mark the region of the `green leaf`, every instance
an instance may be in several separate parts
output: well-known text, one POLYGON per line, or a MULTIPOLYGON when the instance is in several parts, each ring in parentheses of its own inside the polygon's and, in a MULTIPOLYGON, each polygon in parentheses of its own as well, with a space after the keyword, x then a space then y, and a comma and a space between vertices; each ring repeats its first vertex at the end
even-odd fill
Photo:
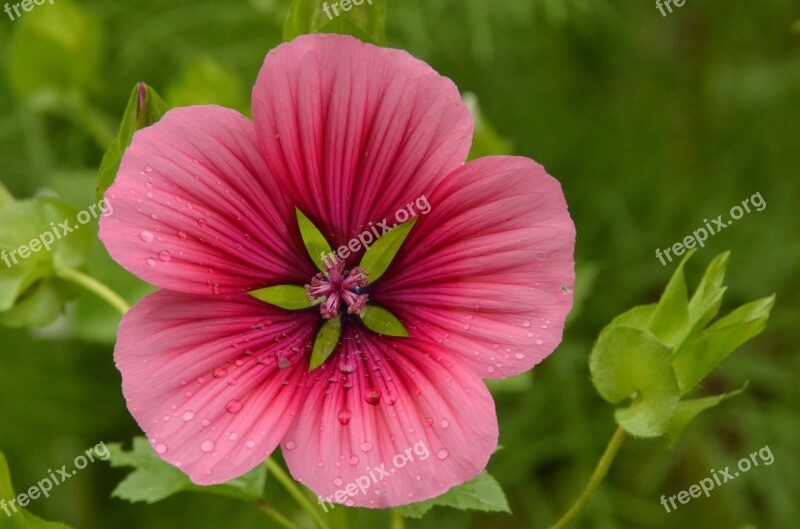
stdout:
MULTIPOLYGON (((17 496, 12 486, 9 468, 5 457, 2 451, 0 451, 0 500, 5 500, 5 507, 11 515, 8 517, 6 512, 0 512, 0 529, 71 529, 67 525, 57 522, 47 522, 31 514, 24 509, 20 507, 18 501, 11 506, 9 502, 17 496), (15 508, 17 512, 13 512, 15 508)), ((40 495, 37 499, 32 501, 40 500, 44 497, 40 495)))
POLYGON ((705 330, 692 340, 687 342, 675 353, 674 366, 681 393, 685 395, 710 373, 735 349, 763 331, 776 297, 773 295, 750 303, 740 307, 705 330))
POLYGON ((388 232, 384 234, 367 250, 362 258, 359 266, 366 270, 368 278, 371 284, 376 281, 386 272, 397 253, 413 227, 419 218, 415 217, 395 227, 388 232))
POLYGON ((481 109, 476 95, 470 92, 462 94, 462 99, 473 115, 475 125, 472 145, 469 153, 468 160, 469 161, 487 156, 498 155, 509 155, 513 153, 513 148, 511 142, 505 138, 501 137, 484 115, 481 109))
POLYGON ((326 321, 320 329, 316 337, 312 353, 312 357, 310 362, 309 371, 313 370, 320 366, 332 353, 338 344, 341 333, 341 317, 337 316, 326 321))
POLYGON ((70 0, 59 0, 36 7, 35 11, 22 17, 14 23, 19 25, 8 49, 7 74, 12 90, 20 99, 65 98, 72 92, 85 90, 95 76, 100 57, 102 25, 83 9, 70 0))
POLYGON ((0 180, 0 210, 4 209, 7 206, 14 202, 14 197, 3 184, 0 180))
POLYGON ((113 491, 112 496, 131 502, 140 502, 155 503, 182 491, 196 491, 234 498, 250 502, 262 499, 266 475, 266 467, 260 466, 239 478, 219 485, 204 487, 193 484, 185 474, 177 468, 165 462, 158 456, 144 437, 136 437, 133 441, 133 449, 127 452, 118 444, 108 444, 111 467, 131 467, 136 468, 113 491))
POLYGON ((705 410, 716 406, 723 401, 733 397, 743 392, 748 384, 745 384, 745 386, 738 390, 733 392, 716 396, 695 399, 681 400, 676 408, 668 426, 667 433, 669 439, 670 445, 674 445, 680 437, 685 428, 695 419, 698 414, 705 410))
POLYGON ((106 191, 113 183, 116 177, 124 151, 129 146, 136 131, 156 123, 166 112, 169 108, 153 89, 144 83, 138 83, 133 89, 121 121, 117 136, 103 156, 98 174, 97 198, 101 199, 106 191))
POLYGON ((667 345, 675 345, 687 331, 689 320, 688 297, 684 271, 685 264, 696 250, 691 250, 685 256, 674 273, 653 313, 651 320, 648 325, 648 329, 660 340, 667 345))
POLYGON ((468 482, 452 488, 447 492, 436 498, 395 508, 401 515, 406 517, 420 519, 435 506, 447 506, 462 510, 475 510, 485 512, 501 512, 512 513, 500 484, 486 471, 483 472, 468 482))
POLYGON ((409 333, 400 321, 388 310, 379 306, 373 305, 367 305, 360 313, 361 320, 367 328, 379 334, 384 335, 398 337, 408 337, 409 333))
POLYGON ((289 41, 300 35, 316 33, 331 33, 351 35, 363 41, 379 45, 385 45, 387 40, 385 27, 387 0, 359 0, 358 5, 352 0, 341 0, 335 3, 328 0, 294 0, 287 18, 284 24, 284 41, 289 41), (342 9, 342 5, 348 9, 342 9))
POLYGON ((243 82, 236 73, 227 69, 206 56, 202 56, 194 59, 187 65, 181 76, 166 89, 165 98, 172 107, 212 104, 235 109, 244 114, 249 112, 249 102, 243 82))
POLYGON ((299 310, 312 307, 322 302, 322 297, 315 300, 309 300, 307 296, 307 292, 305 288, 300 286, 287 284, 269 287, 249 292, 249 294, 257 299, 278 307, 288 310, 299 310))
MULTIPOLYGON (((324 264, 325 257, 332 253, 331 247, 325 237, 313 223, 299 208, 295 208, 300 233, 307 251, 312 261, 318 269, 324 273, 327 273, 324 264)), ((333 259, 337 259, 334 255, 333 259)))
POLYGON ((595 387, 603 398, 612 403, 618 403, 630 397, 634 402, 627 408, 618 409, 616 413, 617 422, 631 434, 640 437, 655 437, 664 433, 679 399, 678 386, 672 367, 672 350, 651 333, 645 330, 614 325, 606 328, 600 335, 590 356, 590 369, 595 387))
POLYGON ((731 252, 724 252, 716 257, 709 265, 689 304, 689 319, 692 326, 685 339, 689 339, 695 335, 704 327, 718 314, 726 288, 723 284, 731 252))

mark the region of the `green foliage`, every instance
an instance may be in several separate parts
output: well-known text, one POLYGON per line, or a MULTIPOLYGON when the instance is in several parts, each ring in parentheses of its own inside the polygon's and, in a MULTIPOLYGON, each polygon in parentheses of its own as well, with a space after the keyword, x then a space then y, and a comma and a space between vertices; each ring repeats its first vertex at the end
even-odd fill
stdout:
POLYGON ((166 88, 165 97, 171 107, 212 104, 235 109, 245 114, 249 113, 250 104, 248 94, 240 77, 234 72, 228 69, 206 56, 200 56, 190 62, 179 77, 166 88))
POLYGON ((497 155, 508 155, 513 154, 513 146, 510 141, 500 135, 488 120, 480 107, 477 96, 472 93, 464 93, 462 96, 464 102, 470 110, 474 118, 475 126, 472 145, 469 153, 468 160, 472 160, 486 156, 497 155))
POLYGON ((106 152, 101 162, 98 177, 97 198, 101 199, 108 188, 113 184, 124 153, 131 142, 135 132, 158 121, 169 108, 152 88, 143 83, 138 83, 132 91, 126 108, 122 118, 117 136, 106 152))
POLYGON ((341 320, 341 316, 326 320, 318 332, 314 343, 310 362, 309 371, 314 370, 325 362, 335 349, 339 342, 342 327, 341 320))
POLYGON ((309 308, 321 302, 321 299, 317 300, 309 300, 307 296, 307 292, 305 288, 297 285, 278 285, 249 292, 249 294, 257 299, 278 307, 288 310, 299 310, 309 308))
POLYGON ((657 305, 638 306, 618 317, 601 332, 590 357, 590 368, 596 389, 605 400, 615 404, 631 397, 632 405, 616 410, 616 421, 631 434, 641 437, 656 437, 667 434, 673 444, 688 424, 701 412, 738 393, 691 400, 680 400, 713 371, 731 352, 763 330, 774 302, 774 295, 742 306, 704 330, 704 326, 714 318, 719 310, 724 291, 723 282, 729 254, 720 254, 708 267, 691 301, 688 297, 684 271, 684 266, 692 253, 691 251, 676 269, 657 305))
POLYGON ((133 448, 129 451, 124 450, 120 444, 108 444, 111 467, 131 467, 135 469, 113 491, 112 496, 131 502, 142 502, 153 503, 161 501, 179 492, 190 491, 219 495, 250 502, 262 499, 267 474, 265 466, 261 466, 238 478, 219 485, 203 487, 193 484, 186 475, 177 468, 165 462, 158 456, 144 437, 136 437, 133 441, 133 448))
POLYGON ((506 497, 500 485, 486 470, 473 479, 463 484, 452 488, 447 492, 435 498, 428 500, 395 508, 396 511, 406 517, 420 519, 435 506, 447 506, 462 510, 473 510, 485 512, 500 512, 511 513, 506 497))
POLYGON ((418 217, 414 217, 385 233, 371 245, 362 258, 359 266, 365 270, 370 283, 376 282, 388 269, 411 230, 417 222, 418 217))
POLYGON ((376 305, 367 305, 360 313, 360 317, 365 326, 369 329, 379 334, 383 335, 399 337, 408 337, 409 333, 400 321, 391 312, 386 309, 376 305))
POLYGON ((312 261, 320 271, 327 274, 324 264, 324 260, 332 251, 329 244, 324 236, 320 231, 313 223, 299 208, 295 208, 297 221, 301 236, 307 251, 312 261))
MULTIPOLYGON (((31 514, 17 504, 13 506, 19 511, 15 513, 11 506, 6 504, 4 507, 11 515, 7 516, 6 512, 0 512, 0 529, 71 529, 66 525, 61 523, 45 521, 31 514)), ((16 496, 12 486, 10 474, 7 462, 4 454, 0 450, 0 500, 4 500, 8 502, 16 496)))
POLYGON ((351 0, 328 1, 322 0, 293 0, 289 14, 284 25, 284 41, 289 41, 300 35, 314 33, 330 33, 351 35, 363 41, 379 45, 386 45, 386 34, 385 23, 387 7, 387 0, 362 0, 362 5, 354 5, 351 0), (333 5, 337 5, 338 15, 335 14, 333 5), (342 9, 341 5, 350 6, 347 10, 342 9), (325 8, 327 4, 328 10, 327 14, 325 8))

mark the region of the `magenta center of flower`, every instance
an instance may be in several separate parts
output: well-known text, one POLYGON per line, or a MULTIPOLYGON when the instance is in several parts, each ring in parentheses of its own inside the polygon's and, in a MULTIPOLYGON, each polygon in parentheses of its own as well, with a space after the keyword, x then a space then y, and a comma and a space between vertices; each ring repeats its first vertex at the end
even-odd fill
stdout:
POLYGON ((343 261, 337 259, 334 264, 325 259, 325 273, 318 273, 312 278, 311 283, 305 285, 308 299, 313 300, 321 298, 327 298, 320 304, 320 311, 323 318, 328 319, 336 317, 346 308, 347 314, 359 314, 365 307, 368 300, 368 294, 360 292, 368 283, 366 270, 357 266, 349 270, 345 270, 343 261))

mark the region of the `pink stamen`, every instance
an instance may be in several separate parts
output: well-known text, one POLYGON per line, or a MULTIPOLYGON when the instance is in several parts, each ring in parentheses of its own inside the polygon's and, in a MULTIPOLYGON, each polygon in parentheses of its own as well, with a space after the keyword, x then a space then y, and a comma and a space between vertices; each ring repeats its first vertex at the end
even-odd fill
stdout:
POLYGON ((344 268, 344 262, 336 259, 332 264, 325 260, 325 270, 326 274, 318 273, 313 277, 310 283, 305 285, 308 299, 313 300, 323 297, 327 297, 320 305, 320 312, 324 319, 330 319, 338 316, 342 307, 342 300, 347 306, 347 314, 358 314, 364 309, 369 298, 368 294, 357 294, 354 290, 366 287, 368 283, 366 270, 360 267, 355 267, 347 273, 344 268))

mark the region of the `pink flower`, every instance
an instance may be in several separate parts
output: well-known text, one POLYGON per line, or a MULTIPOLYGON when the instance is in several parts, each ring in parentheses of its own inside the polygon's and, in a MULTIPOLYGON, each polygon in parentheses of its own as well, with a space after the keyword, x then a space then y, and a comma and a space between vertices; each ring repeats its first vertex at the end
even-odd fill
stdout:
POLYGON ((232 110, 210 105, 172 109, 155 125, 137 133, 106 196, 116 213, 101 219, 100 236, 114 259, 135 275, 164 289, 142 299, 122 320, 115 355, 129 409, 159 455, 201 485, 225 482, 259 465, 280 444, 292 475, 322 497, 363 507, 386 507, 432 498, 480 473, 497 444, 498 428, 493 400, 481 378, 502 378, 524 372, 549 355, 560 342, 564 321, 572 303, 574 230, 560 185, 532 160, 520 157, 489 157, 465 164, 474 122, 453 83, 404 51, 374 47, 347 36, 303 36, 268 53, 253 91, 253 122, 232 110), (425 194, 431 213, 421 215, 385 275, 373 283, 356 268, 364 251, 356 251, 340 268, 319 276, 301 238, 294 208, 306 213, 335 249, 425 194), (342 317, 342 334, 335 351, 321 367, 308 372, 311 347, 325 316, 361 311, 365 303, 383 306, 403 322, 411 337, 391 338, 367 330, 355 315, 342 317), (253 290, 281 284, 308 285, 309 295, 325 302, 307 310, 285 311, 246 294, 253 290), (336 496, 336 491, 371 474, 369 490, 336 496))

